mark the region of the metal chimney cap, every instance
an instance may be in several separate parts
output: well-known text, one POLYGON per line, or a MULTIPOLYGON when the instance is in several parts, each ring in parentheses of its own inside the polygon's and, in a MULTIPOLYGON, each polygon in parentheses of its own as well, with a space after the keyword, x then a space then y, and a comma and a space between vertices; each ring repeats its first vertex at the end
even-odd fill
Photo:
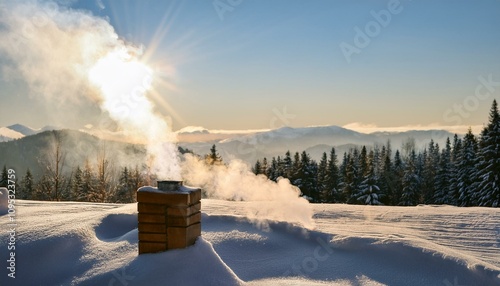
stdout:
POLYGON ((183 186, 183 181, 168 180, 164 180, 162 181, 157 181, 158 190, 163 191, 178 191, 181 186, 183 186))

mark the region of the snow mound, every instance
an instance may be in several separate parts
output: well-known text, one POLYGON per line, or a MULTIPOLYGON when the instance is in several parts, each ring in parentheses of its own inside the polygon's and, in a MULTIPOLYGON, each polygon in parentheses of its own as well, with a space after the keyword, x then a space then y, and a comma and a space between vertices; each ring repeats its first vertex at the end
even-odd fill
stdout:
MULTIPOLYGON (((343 286, 420 285, 500 285, 499 237, 495 236, 500 214, 498 210, 483 208, 417 207, 413 208, 348 206, 344 205, 315 205, 316 230, 310 230, 289 223, 270 220, 264 221, 244 216, 255 204, 213 200, 202 200, 202 235, 193 246, 161 253, 138 255, 137 204, 112 204, 26 201, 18 200, 16 206, 22 215, 17 216, 16 241, 16 279, 8 278, 6 269, 0 272, 0 285, 187 285, 339 285, 343 286)), ((9 257, 7 246, 0 244, 0 257, 9 257)), ((0 216, 0 229, 8 229, 8 220, 0 216)), ((0 231, 0 242, 9 241, 9 233, 0 231)))
POLYGON ((446 280, 451 281, 455 279, 464 285, 500 285, 499 271, 492 271, 479 266, 470 266, 464 261, 433 250, 419 248, 399 241, 387 241, 371 238, 339 237, 329 234, 308 230, 282 222, 269 222, 263 230, 253 222, 240 218, 219 215, 204 217, 204 238, 211 242, 223 261, 244 281, 252 281, 258 285, 321 285, 325 281, 333 285, 447 285, 446 280))
POLYGON ((121 285, 118 280, 120 275, 127 283, 127 285, 239 285, 244 283, 227 267, 214 250, 210 243, 200 237, 194 245, 185 249, 173 250, 165 252, 153 254, 146 254, 137 256, 130 262, 117 269, 96 276, 79 283, 79 285, 109 285, 110 281, 116 280, 117 285, 121 285))
POLYGON ((8 191, 6 188, 2 187, 0 189, 0 216, 8 213, 8 191))
POLYGON ((104 217, 99 225, 95 229, 96 237, 103 241, 113 241, 126 240, 133 243, 133 239, 137 240, 137 223, 138 219, 136 214, 109 214, 108 216, 104 217))

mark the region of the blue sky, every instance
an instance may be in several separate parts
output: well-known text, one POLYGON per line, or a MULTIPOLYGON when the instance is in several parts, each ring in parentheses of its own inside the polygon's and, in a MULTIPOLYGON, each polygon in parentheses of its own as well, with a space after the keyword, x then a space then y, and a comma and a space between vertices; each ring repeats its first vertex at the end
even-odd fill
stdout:
MULTIPOLYGON (((383 0, 360 1, 234 0, 158 1, 148 0, 104 1, 78 1, 70 5, 74 9, 88 10, 94 15, 108 20, 119 36, 136 45, 144 45, 148 64, 161 74, 166 69, 163 79, 175 88, 158 88, 165 104, 158 104, 158 111, 172 118, 173 128, 178 129, 191 125, 217 129, 264 129, 278 126, 343 125, 355 122, 386 127, 423 125, 427 126, 480 125, 486 122, 488 110, 494 97, 500 99, 500 83, 489 90, 486 98, 477 98, 475 91, 482 83, 479 77, 500 82, 500 0, 474 1, 392 1, 383 0), (356 27, 365 33, 372 29, 367 46, 355 47, 356 27), (352 54, 348 62, 340 47, 343 42, 358 49, 359 53, 352 54), (392 17, 384 26, 377 22, 373 15, 383 10, 392 17), (285 111, 290 116, 284 121, 277 114, 285 111), (219 13, 215 6, 230 9, 219 13), (398 7, 393 14, 387 6, 398 7)), ((0 127, 17 122, 37 127, 46 124, 59 124, 49 103, 28 97, 22 79, 14 82, 2 80, 0 90, 0 99, 10 105, 23 104, 16 112, 8 110, 0 119, 0 127), (41 111, 29 114, 30 107, 41 111)), ((98 111, 91 103, 64 122, 74 128, 91 122, 98 111)))

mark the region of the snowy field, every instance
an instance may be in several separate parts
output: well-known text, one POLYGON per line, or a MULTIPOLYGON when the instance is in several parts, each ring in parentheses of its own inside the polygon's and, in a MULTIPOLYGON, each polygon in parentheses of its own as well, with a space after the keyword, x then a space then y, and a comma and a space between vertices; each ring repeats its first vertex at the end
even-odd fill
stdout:
POLYGON ((8 219, 4 209, 0 208, 1 247, 0 254, 2 265, 0 272, 0 285, 262 285, 451 285, 500 285, 500 209, 480 208, 461 208, 446 206, 382 207, 343 205, 313 205, 315 228, 310 230, 284 222, 250 220, 245 217, 249 209, 255 209, 260 203, 202 200, 202 236, 191 248, 137 256, 137 220, 136 203, 126 205, 62 202, 16 201, 17 213, 15 279, 9 278, 7 266, 8 219))

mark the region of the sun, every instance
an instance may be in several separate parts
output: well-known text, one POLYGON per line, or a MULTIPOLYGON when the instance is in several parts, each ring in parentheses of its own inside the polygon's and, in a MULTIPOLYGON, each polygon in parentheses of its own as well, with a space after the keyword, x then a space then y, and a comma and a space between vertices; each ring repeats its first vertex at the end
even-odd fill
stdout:
POLYGON ((145 91, 150 89, 152 80, 153 72, 151 68, 139 61, 125 48, 121 48, 113 51, 97 61, 97 62, 90 70, 88 75, 90 82, 99 87, 106 97, 108 95, 121 96, 128 94, 126 93, 145 91))
POLYGON ((130 123, 132 117, 143 117, 153 109, 151 101, 146 98, 146 94, 152 88, 153 74, 153 70, 145 64, 141 62, 125 48, 114 50, 98 60, 88 73, 88 80, 98 89, 102 102, 102 106, 104 110, 108 111, 113 119, 127 123, 130 123))

